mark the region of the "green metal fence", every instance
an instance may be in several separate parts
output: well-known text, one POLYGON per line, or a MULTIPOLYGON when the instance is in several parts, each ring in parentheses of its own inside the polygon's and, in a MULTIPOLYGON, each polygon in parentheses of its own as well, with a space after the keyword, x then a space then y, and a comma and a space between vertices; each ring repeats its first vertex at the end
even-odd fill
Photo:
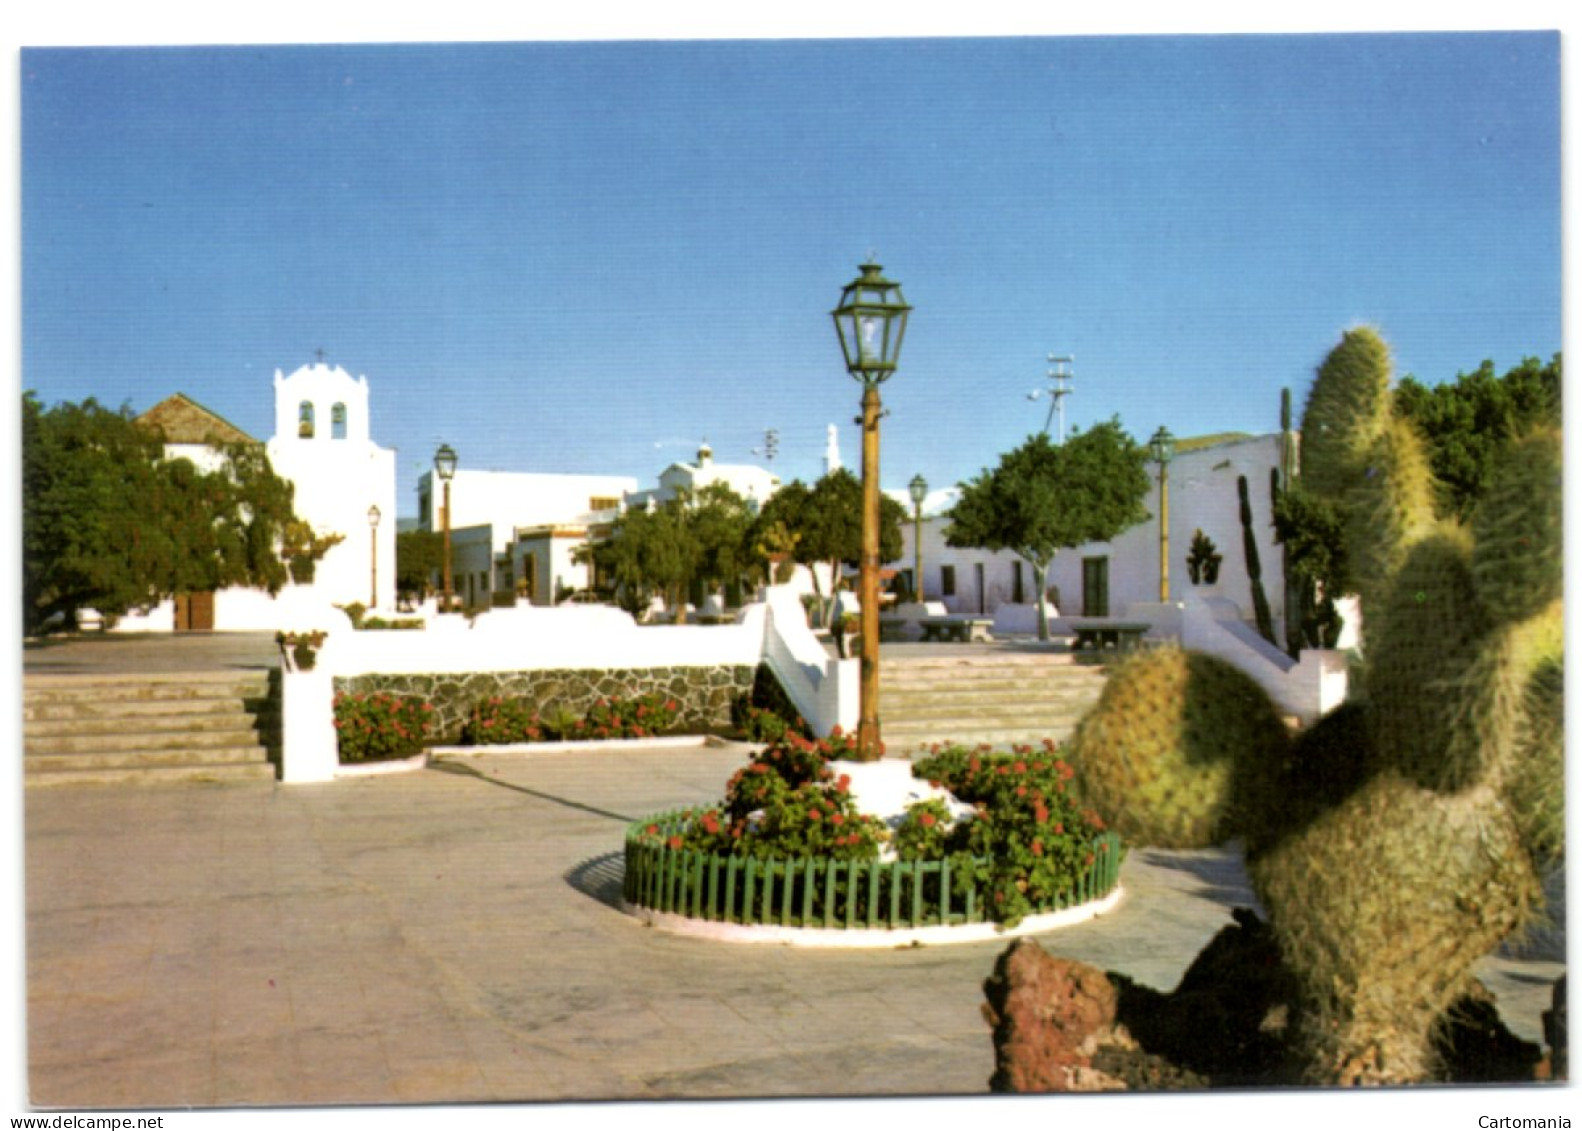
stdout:
MULTIPOLYGON (((823 858, 757 858, 719 855, 669 847, 665 841, 684 832, 692 816, 686 811, 673 811, 632 823, 626 834, 623 896, 629 904, 706 921, 825 929, 896 929, 982 923, 990 920, 974 871, 965 878, 947 860, 839 860, 823 858)), ((1123 852, 1120 838, 1108 831, 1093 839, 1094 864, 1077 877, 1072 891, 1033 911, 1037 915, 1103 899, 1117 886, 1123 852)))

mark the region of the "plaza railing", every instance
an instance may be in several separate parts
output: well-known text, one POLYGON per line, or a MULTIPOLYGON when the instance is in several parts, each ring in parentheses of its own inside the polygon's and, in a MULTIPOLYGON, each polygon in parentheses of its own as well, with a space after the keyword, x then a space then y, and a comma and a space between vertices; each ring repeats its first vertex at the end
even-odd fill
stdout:
MULTIPOLYGON (((706 921, 747 925, 854 930, 898 929, 983 923, 994 919, 987 906, 988 893, 977 878, 988 860, 975 858, 972 870, 952 866, 951 860, 851 860, 816 857, 764 858, 718 854, 668 846, 670 837, 683 835, 692 819, 691 811, 677 810, 632 823, 626 833, 623 897, 629 905, 706 921)), ((1118 885, 1123 849, 1119 836, 1107 831, 1092 840, 1093 864, 1075 876, 1071 890, 1034 908, 1032 914, 1055 912, 1105 898, 1118 885)))

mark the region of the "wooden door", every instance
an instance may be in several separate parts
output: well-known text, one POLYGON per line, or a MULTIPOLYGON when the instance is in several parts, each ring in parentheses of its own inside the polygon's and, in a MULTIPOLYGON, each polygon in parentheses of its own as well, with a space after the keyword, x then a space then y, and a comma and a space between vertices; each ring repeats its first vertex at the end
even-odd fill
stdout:
POLYGON ((196 593, 178 594, 174 599, 174 630, 179 631, 212 631, 214 627, 214 591, 205 591, 196 593))
POLYGON ((1083 558, 1083 597, 1082 601, 1083 617, 1109 617, 1108 578, 1108 557, 1083 558))

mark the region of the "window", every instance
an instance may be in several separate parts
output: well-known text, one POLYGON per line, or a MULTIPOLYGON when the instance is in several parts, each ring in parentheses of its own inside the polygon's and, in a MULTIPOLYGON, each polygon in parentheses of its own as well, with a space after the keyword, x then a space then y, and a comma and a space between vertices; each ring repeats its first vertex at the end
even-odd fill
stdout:
POLYGON ((956 578, 954 565, 947 564, 941 566, 941 590, 943 596, 950 597, 956 595, 956 578))
POLYGON ((589 510, 594 512, 615 509, 619 507, 620 501, 617 497, 595 496, 589 499, 589 510))
POLYGON ((299 438, 313 438, 315 434, 315 416, 313 403, 304 401, 299 404, 299 438))
POLYGON ((332 439, 339 440, 346 440, 347 428, 346 406, 342 403, 337 403, 332 406, 332 439))

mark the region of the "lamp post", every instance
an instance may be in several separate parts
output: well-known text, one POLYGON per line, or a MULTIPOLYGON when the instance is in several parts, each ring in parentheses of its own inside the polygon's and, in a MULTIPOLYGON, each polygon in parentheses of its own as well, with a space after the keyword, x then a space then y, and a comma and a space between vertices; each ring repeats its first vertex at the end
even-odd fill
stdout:
POLYGON ((377 595, 378 591, 377 578, 377 532, 381 516, 380 508, 376 505, 371 505, 368 511, 368 518, 370 529, 371 568, 371 591, 369 606, 370 610, 377 607, 377 595))
POLYGON ((863 384, 862 411, 862 528, 858 599, 861 605, 860 698, 857 758, 865 762, 880 757, 880 737, 877 711, 879 648, 879 434, 880 406, 879 385, 895 372, 911 306, 906 305, 898 284, 883 278, 881 266, 871 261, 861 266, 859 277, 844 287, 838 307, 831 312, 848 373, 863 384))
POLYGON ((927 494, 928 484, 919 472, 909 483, 909 492, 914 505, 914 563, 916 599, 920 604, 925 600, 923 580, 921 544, 922 537, 921 518, 921 509, 927 494))
POLYGON ((1167 468, 1175 454, 1176 440, 1166 427, 1161 426, 1150 440, 1148 445, 1152 461, 1157 465, 1160 488, 1160 603, 1169 602, 1168 557, 1168 533, 1169 511, 1167 468))
POLYGON ((434 467, 443 484, 443 611, 449 613, 452 607, 451 504, 450 499, 451 480, 455 473, 457 458, 455 451, 446 443, 440 447, 434 456, 434 467))

